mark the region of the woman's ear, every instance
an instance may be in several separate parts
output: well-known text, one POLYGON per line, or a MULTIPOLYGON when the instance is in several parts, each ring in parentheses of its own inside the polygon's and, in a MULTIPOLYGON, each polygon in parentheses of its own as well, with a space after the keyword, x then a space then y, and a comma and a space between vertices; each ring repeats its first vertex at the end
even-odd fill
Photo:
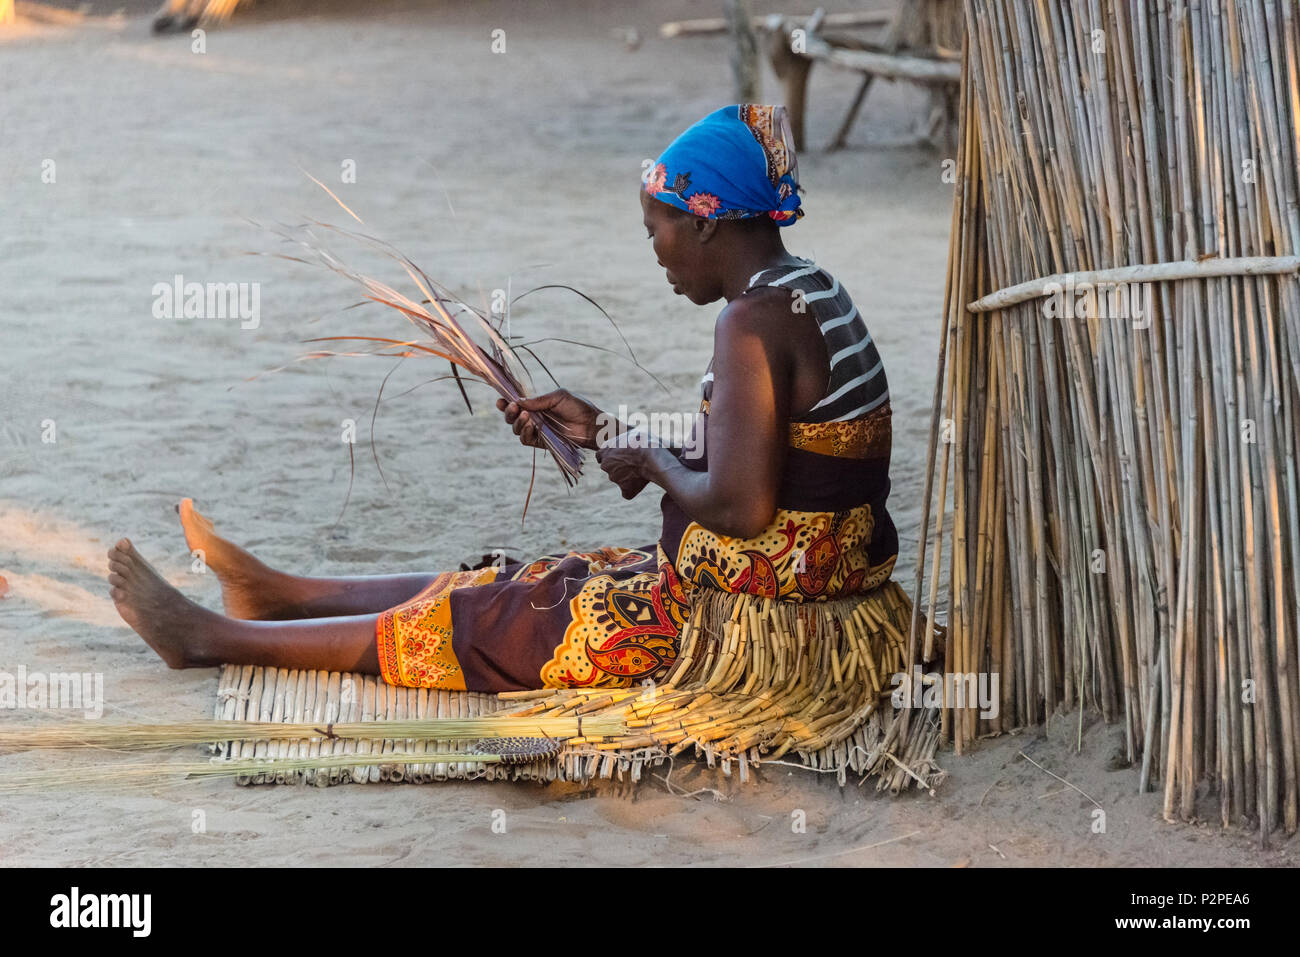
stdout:
POLYGON ((711 240, 717 233, 718 221, 713 219, 707 219, 699 217, 693 217, 693 227, 697 235, 698 241, 703 244, 711 240))

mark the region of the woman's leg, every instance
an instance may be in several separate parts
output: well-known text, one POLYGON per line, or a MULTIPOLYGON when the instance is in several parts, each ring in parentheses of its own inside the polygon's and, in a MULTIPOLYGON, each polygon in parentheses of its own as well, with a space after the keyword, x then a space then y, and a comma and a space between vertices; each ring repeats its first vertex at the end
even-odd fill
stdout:
POLYGON ((111 595, 121 616, 172 668, 205 667, 229 663, 376 674, 380 674, 376 636, 377 613, 282 622, 237 620, 218 614, 191 602, 158 575, 125 538, 109 551, 111 595))
POLYGON ((412 598, 434 581, 435 575, 424 573, 333 578, 312 578, 289 575, 269 567, 244 549, 216 534, 212 522, 195 510, 191 499, 184 499, 178 508, 187 543, 192 552, 198 552, 220 581, 226 614, 231 618, 270 621, 378 614, 412 598))

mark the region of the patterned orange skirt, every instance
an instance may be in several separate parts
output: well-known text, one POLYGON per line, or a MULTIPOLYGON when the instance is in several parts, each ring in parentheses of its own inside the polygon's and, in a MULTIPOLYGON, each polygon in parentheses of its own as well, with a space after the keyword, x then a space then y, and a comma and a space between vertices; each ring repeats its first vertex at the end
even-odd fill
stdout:
MULTIPOLYGON (((844 423, 792 423, 781 507, 764 533, 749 539, 719 535, 690 520, 669 496, 662 497, 663 531, 657 544, 639 548, 617 547, 544 556, 533 561, 442 574, 419 595, 381 615, 376 630, 383 679, 395 685, 490 692, 552 688, 628 687, 666 677, 678 655, 681 633, 701 588, 750 593, 785 601, 828 601, 870 591, 887 582, 897 555, 897 536, 883 502, 888 490, 889 411, 887 406, 867 417, 844 423)), ((688 465, 707 468, 707 459, 688 465)))

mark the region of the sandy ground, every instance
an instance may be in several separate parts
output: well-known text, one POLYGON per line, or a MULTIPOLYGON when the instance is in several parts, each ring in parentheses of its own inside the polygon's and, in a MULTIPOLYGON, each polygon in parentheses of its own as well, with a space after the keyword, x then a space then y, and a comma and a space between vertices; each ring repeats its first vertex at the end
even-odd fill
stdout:
MULTIPOLYGON (((448 382, 398 394, 443 371, 409 364, 393 376, 374 434, 387 488, 370 458, 368 418, 386 365, 358 359, 306 364, 247 381, 298 356, 311 335, 402 329, 384 314, 339 311, 356 297, 346 282, 318 269, 242 254, 276 248, 268 234, 245 221, 346 220, 301 170, 325 179, 364 220, 441 280, 472 296, 563 281, 592 294, 616 317, 642 364, 668 386, 667 396, 623 359, 551 342, 538 348, 558 379, 604 403, 686 411, 709 356, 714 312, 672 297, 644 239, 635 192, 642 163, 689 123, 726 100, 730 81, 722 39, 659 40, 659 21, 713 11, 688 2, 372 4, 364 17, 339 4, 274 4, 208 33, 206 53, 192 53, 190 37, 149 37, 149 4, 74 27, 23 26, 0 43, 4 94, 0 99, 0 414, 0 567, 10 591, 0 602, 0 670, 102 672, 109 716, 180 720, 211 714, 215 671, 169 672, 118 619, 105 591, 104 550, 125 533, 187 594, 215 606, 216 582, 190 571, 172 505, 190 494, 232 535, 273 564, 309 574, 444 570, 497 545, 523 555, 570 547, 651 542, 657 535, 657 495, 625 503, 597 469, 571 493, 544 462, 525 525, 520 523, 531 463, 493 412, 469 417, 448 382), (180 273, 188 280, 261 283, 261 325, 243 330, 235 320, 155 320, 152 287, 180 273), (341 522, 350 473, 342 422, 359 422, 355 484, 341 522), (505 30, 506 53, 489 51, 493 29, 505 30), (339 183, 344 162, 355 162, 356 183, 339 183), (639 30, 640 48, 628 49, 626 27, 639 30)), ((0 862, 7 864, 473 864, 1238 865, 1294 863, 1295 841, 1261 853, 1247 834, 1161 821, 1158 795, 1137 795, 1135 770, 1108 770, 1121 732, 1088 718, 1075 753, 1076 715, 1040 731, 983 742, 973 755, 940 755, 951 776, 936 793, 893 797, 774 765, 745 789, 685 767, 627 799, 594 789, 472 784, 250 790, 213 782, 11 796, 0 802, 0 862), (1086 792, 1086 798, 1022 759, 1021 750, 1086 792), (1106 832, 1093 834, 1094 801, 1106 810, 1106 832), (495 809, 507 813, 506 835, 490 829, 495 809)), ((861 305, 889 370, 895 413, 894 511, 904 540, 899 579, 911 581, 950 211, 940 154, 914 144, 921 95, 885 84, 873 92, 848 151, 803 154, 807 218, 787 233, 792 249, 835 272, 861 305)), ((548 291, 518 304, 514 332, 617 344, 603 320, 579 299, 548 291)), ((810 134, 817 145, 832 133, 856 80, 822 70, 814 72, 810 134)), ((34 755, 0 756, 0 775, 54 762, 34 755)))

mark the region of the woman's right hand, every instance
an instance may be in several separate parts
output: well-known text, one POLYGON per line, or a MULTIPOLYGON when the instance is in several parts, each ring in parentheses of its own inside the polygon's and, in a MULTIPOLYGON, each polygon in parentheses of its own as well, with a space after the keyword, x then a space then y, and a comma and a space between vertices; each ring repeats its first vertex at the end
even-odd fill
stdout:
POLYGON ((545 447, 538 429, 536 413, 546 412, 562 433, 584 448, 595 449, 603 414, 594 404, 562 388, 543 395, 514 401, 498 398, 496 404, 503 413, 506 423, 511 425, 523 445, 534 447, 545 447))

